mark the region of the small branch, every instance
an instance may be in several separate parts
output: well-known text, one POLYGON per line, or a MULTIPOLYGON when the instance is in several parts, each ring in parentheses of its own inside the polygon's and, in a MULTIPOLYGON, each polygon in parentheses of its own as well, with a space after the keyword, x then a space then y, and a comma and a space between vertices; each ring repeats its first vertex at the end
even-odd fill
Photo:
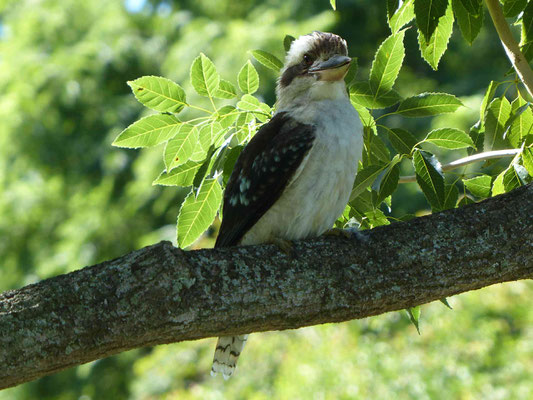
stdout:
POLYGON ((508 57, 520 79, 532 97, 533 97, 533 72, 526 59, 522 53, 517 42, 512 35, 510 28, 505 18, 498 0, 485 0, 488 9, 497 32, 508 57))
POLYGON ((222 335, 235 335, 260 331, 290 329, 329 322, 338 322, 404 309, 501 282, 533 278, 533 201, 533 184, 479 203, 362 232, 363 240, 323 237, 293 243, 293 255, 289 256, 272 245, 263 245, 191 251, 185 252, 164 241, 103 263, 0 294, 0 388, 11 387, 68 368, 135 348, 222 335))
MULTIPOLYGON (((442 171, 445 172, 470 164, 478 161, 482 161, 510 156, 514 156, 522 151, 521 149, 507 149, 503 150, 492 151, 476 154, 456 160, 442 166, 442 171)), ((399 178, 399 183, 416 182, 416 175, 411 175, 409 176, 403 176, 399 178)))

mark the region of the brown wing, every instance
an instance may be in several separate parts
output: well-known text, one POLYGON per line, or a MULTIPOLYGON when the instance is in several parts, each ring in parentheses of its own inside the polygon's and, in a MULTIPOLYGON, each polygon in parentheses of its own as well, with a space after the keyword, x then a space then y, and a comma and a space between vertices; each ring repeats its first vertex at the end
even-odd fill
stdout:
POLYGON ((237 245, 244 235, 265 213, 277 200, 311 148, 315 137, 313 125, 302 124, 289 117, 287 113, 277 113, 267 124, 263 125, 241 153, 236 163, 225 190, 222 223, 215 247, 223 247, 237 245))

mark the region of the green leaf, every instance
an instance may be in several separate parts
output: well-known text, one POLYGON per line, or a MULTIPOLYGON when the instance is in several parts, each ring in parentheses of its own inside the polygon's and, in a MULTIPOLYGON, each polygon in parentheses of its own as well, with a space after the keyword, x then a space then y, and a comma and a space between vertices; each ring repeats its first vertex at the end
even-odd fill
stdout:
POLYGON ((375 98, 379 98, 389 92, 392 88, 401 68, 405 54, 404 42, 405 31, 401 31, 388 37, 380 46, 377 51, 372 64, 369 80, 371 90, 375 98))
POLYGON ((436 129, 430 132, 424 140, 424 142, 432 143, 439 147, 449 149, 459 149, 463 148, 474 147, 474 143, 468 134, 458 129, 454 128, 439 128, 441 129, 436 129))
POLYGON ((522 178, 521 176, 522 172, 518 170, 514 164, 511 164, 508 168, 498 175, 494 181, 492 189, 492 196, 494 196, 508 192, 523 185, 522 178))
POLYGON ((433 155, 424 151, 416 150, 413 155, 413 162, 417 181, 425 196, 434 211, 439 211, 443 209, 445 201, 445 193, 444 180, 439 163, 433 155))
POLYGON ((275 56, 268 52, 261 50, 252 50, 251 53, 254 58, 261 64, 267 68, 272 70, 276 72, 279 72, 283 66, 283 63, 275 56))
POLYGON ((512 146, 516 148, 520 147, 525 140, 527 145, 530 144, 526 140, 528 136, 533 134, 533 113, 531 110, 530 103, 525 101, 519 93, 516 99, 511 104, 511 116, 506 123, 508 127, 507 136, 512 146))
POLYGON ((284 38, 283 43, 284 49, 286 52, 289 51, 292 43, 295 39, 294 37, 290 35, 286 35, 284 38))
POLYGON ((522 19, 522 27, 521 40, 520 45, 523 46, 533 41, 533 1, 528 1, 523 12, 522 19))
POLYGON ((182 124, 175 138, 169 140, 165 148, 164 155, 164 160, 167 172, 169 172, 174 168, 187 162, 193 153, 198 143, 198 130, 196 126, 182 124))
POLYGON ((234 168, 236 162, 244 147, 244 146, 239 145, 230 149, 228 153, 224 162, 223 169, 223 184, 226 185, 234 168))
POLYGON ((421 311, 420 310, 420 305, 416 307, 406 309, 407 312, 410 320, 412 322, 420 336, 419 321, 421 311))
POLYGON ((469 179, 463 179, 463 183, 470 193, 475 196, 482 199, 489 197, 491 192, 492 182, 492 177, 488 175, 482 175, 469 179))
POLYGON ((397 162, 395 162, 385 170, 381 177, 381 179, 377 193, 377 203, 380 203, 393 193, 396 189, 398 184, 400 172, 397 162))
POLYGON ((503 12, 506 18, 512 18, 516 17, 519 13, 523 11, 527 3, 527 0, 504 0, 503 3, 503 12))
POLYGON ((438 300, 442 303, 451 310, 452 310, 452 308, 448 302, 447 298, 441 298, 443 299, 438 300))
POLYGON ((220 78, 219 85, 216 91, 214 92, 213 97, 225 99, 230 99, 236 97, 237 95, 235 86, 230 82, 226 80, 220 78))
POLYGON ((187 162, 174 169, 170 172, 163 171, 155 181, 154 179, 153 185, 174 186, 180 186, 184 187, 192 185, 194 177, 201 165, 200 162, 191 161, 187 161, 187 162))
POLYGON ((484 145, 485 149, 490 150, 507 147, 504 140, 503 135, 505 131, 506 123, 510 116, 511 110, 511 106, 508 100, 503 96, 493 100, 488 107, 485 123, 485 141, 484 145))
POLYGON ((200 129, 199 134, 199 143, 203 150, 207 153, 211 145, 214 144, 216 148, 221 145, 224 139, 224 130, 221 124, 215 120, 210 123, 205 125, 200 129))
POLYGON ((358 113, 362 124, 364 128, 370 130, 376 134, 377 134, 376 124, 374 119, 373 117, 366 107, 362 106, 358 103, 352 102, 352 104, 358 113))
POLYGON ((389 107, 401 101, 400 95, 393 89, 386 93, 382 93, 380 96, 376 97, 373 92, 370 86, 370 83, 365 81, 355 81, 350 88, 350 100, 365 107, 372 109, 380 109, 389 107))
POLYGON ((221 125, 224 129, 227 128, 233 124, 236 120, 238 116, 238 112, 237 112, 235 107, 230 105, 226 105, 217 110, 217 116, 218 114, 217 120, 221 125))
POLYGON ((396 113, 409 117, 416 117, 436 115, 438 114, 454 112, 461 106, 463 106, 462 102, 453 95, 444 93, 423 93, 406 99, 401 102, 396 113))
POLYGON ((353 57, 348 70, 346 74, 344 79, 346 84, 349 86, 351 84, 355 77, 357 73, 358 67, 358 59, 355 57, 353 57))
MULTIPOLYGON (((484 138, 485 128, 481 126, 481 122, 479 121, 471 127, 469 131, 469 135, 471 138, 478 152, 482 152, 484 147, 484 138)), ((467 151, 469 155, 474 154, 474 150, 475 149, 471 148, 467 151)))
POLYGON ((131 88, 136 98, 144 105, 154 110, 162 112, 178 113, 187 105, 185 92, 179 85, 168 79, 155 76, 145 76, 132 81, 127 82, 131 88))
POLYGON ((381 172, 386 166, 371 165, 359 170, 356 176, 352 191, 350 195, 350 202, 357 197, 367 189, 374 182, 381 172))
POLYGON ((434 70, 437 70, 439 62, 446 49, 452 33, 454 17, 451 6, 451 3, 446 10, 445 15, 441 17, 431 36, 427 37, 421 32, 419 31, 418 39, 422 56, 434 70))
POLYGON ((391 29, 392 33, 398 32, 401 28, 412 20, 415 16, 414 11, 414 5, 413 0, 405 0, 401 2, 401 5, 399 0, 387 0, 388 22, 389 26, 391 29))
POLYGON ((533 177, 533 150, 530 148, 524 148, 522 152, 522 161, 524 166, 528 172, 531 177, 533 177))
POLYGON ((248 60, 244 66, 243 66, 238 74, 238 83, 241 90, 242 91, 247 94, 252 94, 258 90, 259 84, 259 76, 252 63, 248 60))
POLYGON ((482 11, 482 0, 460 0, 460 2, 463 8, 469 13, 473 15, 478 15, 483 12, 482 11))
POLYGON ((260 101, 255 97, 251 95, 247 94, 245 94, 237 104, 237 108, 247 111, 261 111, 260 105, 260 101))
POLYGON ((389 164, 390 160, 390 153, 386 146, 381 139, 370 130, 364 130, 364 135, 363 166, 372 165, 385 165, 389 164))
POLYGON ((491 81, 488 87, 482 102, 480 110, 480 116, 481 126, 484 127, 486 110, 493 98, 496 90, 500 83, 495 81, 491 81))
POLYGON ((155 114, 143 118, 135 122, 120 133, 113 143, 113 146, 129 148, 150 147, 154 146, 166 141, 175 136, 182 122, 172 115, 162 114, 155 114))
POLYGON ((403 129, 397 128, 392 129, 387 129, 387 133, 389 140, 394 148, 399 154, 403 154, 410 155, 412 150, 418 141, 412 134, 407 131, 403 129))
POLYGON ((457 186, 454 184, 445 184, 445 196, 443 209, 452 209, 456 207, 457 202, 459 193, 458 190, 457 186))
POLYGON ((385 214, 379 209, 372 209, 372 210, 364 213, 364 218, 361 224, 367 229, 372 229, 378 226, 389 225, 390 223, 385 214))
POLYGON ((217 179, 205 179, 199 188, 196 197, 193 190, 186 198, 183 203, 178 217, 177 228, 177 240, 180 248, 185 248, 192 244, 213 222, 222 199, 222 190, 217 179))
POLYGON ((414 10, 418 29, 428 42, 440 21, 441 17, 447 12, 448 0, 414 0, 414 10))
POLYGON ((464 0, 452 0, 453 11, 456 18, 462 34, 466 41, 470 44, 472 44, 474 40, 478 35, 480 31, 483 24, 484 12, 473 13, 469 11, 463 6, 464 0))
POLYGON ((210 97, 214 97, 217 91, 220 81, 220 77, 214 65, 210 59, 202 53, 193 62, 191 67, 190 74, 191 83, 196 92, 200 95, 210 97))
POLYGON ((335 9, 336 11, 336 0, 330 0, 330 4, 334 11, 335 9))

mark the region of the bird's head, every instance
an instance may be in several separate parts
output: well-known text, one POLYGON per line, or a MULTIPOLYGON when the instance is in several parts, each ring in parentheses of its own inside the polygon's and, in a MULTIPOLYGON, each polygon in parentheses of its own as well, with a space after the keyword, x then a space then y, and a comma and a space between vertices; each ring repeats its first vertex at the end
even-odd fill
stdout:
POLYGON ((343 96, 347 96, 343 79, 346 74, 352 59, 347 56, 348 52, 346 41, 337 35, 315 31, 310 34, 302 36, 292 42, 291 46, 286 56, 285 63, 278 81, 277 90, 278 110, 287 109, 294 105, 328 98, 333 99, 343 96))

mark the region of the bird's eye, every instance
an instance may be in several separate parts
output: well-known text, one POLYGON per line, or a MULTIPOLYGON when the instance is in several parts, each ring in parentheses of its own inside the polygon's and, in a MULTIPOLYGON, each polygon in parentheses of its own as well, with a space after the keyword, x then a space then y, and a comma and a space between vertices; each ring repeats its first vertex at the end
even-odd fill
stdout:
POLYGON ((306 66, 310 66, 313 62, 312 56, 308 54, 304 54, 303 58, 303 62, 306 66))

